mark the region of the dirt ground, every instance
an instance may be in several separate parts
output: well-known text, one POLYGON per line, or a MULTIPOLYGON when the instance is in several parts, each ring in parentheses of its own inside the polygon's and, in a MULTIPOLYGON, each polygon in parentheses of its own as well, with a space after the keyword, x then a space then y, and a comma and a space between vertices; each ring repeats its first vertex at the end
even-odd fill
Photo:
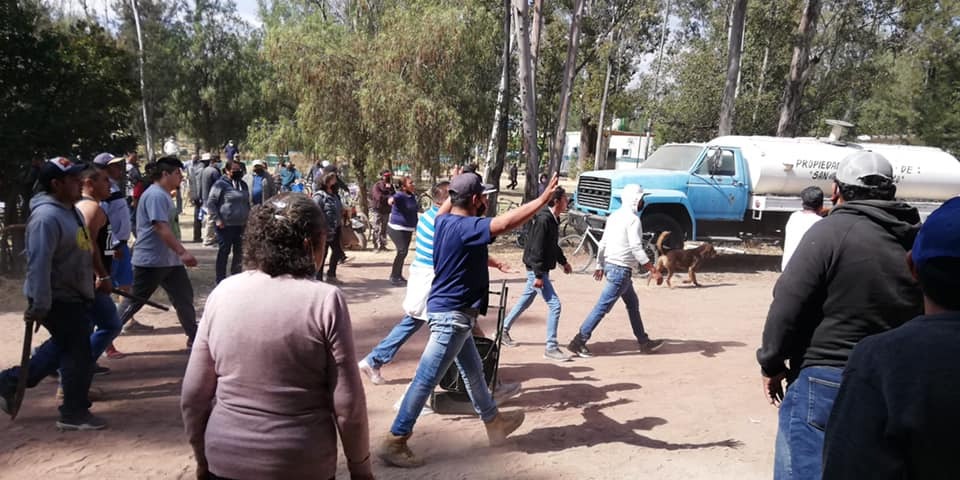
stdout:
MULTIPOLYGON (((538 299, 511 331, 520 346, 503 350, 500 373, 504 381, 522 382, 522 393, 502 405, 504 409, 524 409, 527 419, 505 447, 489 448, 481 422, 473 416, 427 415, 420 419, 410 445, 428 464, 414 471, 391 468, 374 459, 375 476, 387 479, 627 479, 755 479, 770 478, 777 411, 763 400, 755 356, 780 256, 747 254, 719 256, 699 275, 703 288, 647 286, 644 280, 636 280, 645 325, 651 336, 668 340, 656 355, 639 355, 623 307, 619 305, 601 323, 589 345, 596 357, 559 364, 542 358, 546 305, 538 299)), ((93 382, 106 393, 92 408, 109 422, 108 430, 58 433, 54 379, 29 390, 17 421, 0 418, 0 478, 98 478, 193 478, 194 461, 182 429, 179 407, 180 382, 187 358, 182 332, 173 314, 144 309, 137 318, 158 328, 153 335, 121 336, 115 344, 129 356, 119 360, 100 360, 113 371, 93 382)), ((402 316, 399 307, 405 289, 391 287, 387 279, 393 253, 347 252, 352 259, 338 272, 350 305, 358 353, 364 356, 402 316)), ((378 442, 396 415, 393 408, 413 374, 427 335, 420 331, 383 372, 389 383, 378 387, 365 382, 372 442, 378 442)), ((602 285, 588 276, 554 274, 554 284, 564 304, 558 339, 565 346, 596 301, 602 285)), ((0 279, 0 350, 0 368, 18 363, 22 334, 20 280, 0 279)), ((210 291, 215 250, 188 244, 201 264, 190 271, 200 307, 210 291)), ((506 279, 511 307, 524 287, 523 273, 490 273, 494 284, 506 279)), ((503 243, 491 250, 520 270, 520 250, 503 243)), ((489 333, 495 329, 495 310, 480 323, 489 333)), ((337 478, 349 478, 342 457, 337 478)), ((47 337, 42 329, 35 343, 47 337)), ((160 292, 153 299, 167 302, 160 292)))

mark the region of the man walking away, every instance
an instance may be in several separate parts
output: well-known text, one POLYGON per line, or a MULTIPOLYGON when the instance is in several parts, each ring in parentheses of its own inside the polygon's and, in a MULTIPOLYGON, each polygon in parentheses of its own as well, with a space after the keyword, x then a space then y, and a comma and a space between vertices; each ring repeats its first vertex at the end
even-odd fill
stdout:
POLYGON ((244 173, 239 161, 227 162, 229 176, 221 176, 214 184, 211 190, 205 207, 215 225, 218 245, 218 253, 216 258, 215 275, 217 285, 226 277, 226 269, 227 259, 232 250, 233 256, 230 275, 242 272, 242 261, 243 257, 242 242, 244 230, 250 211, 250 198, 249 187, 242 179, 244 173))
POLYGON ((396 192, 394 187, 391 182, 392 173, 386 169, 381 172, 381 179, 373 185, 372 192, 371 227, 372 232, 373 248, 374 252, 380 252, 387 251, 387 227, 392 208, 388 201, 396 192))
POLYGON ((787 268, 776 283, 757 358, 761 369, 765 395, 772 404, 779 406, 779 419, 774 461, 774 479, 820 479, 824 432, 841 381, 841 373, 854 346, 865 337, 898 327, 921 312, 921 295, 903 258, 913 244, 921 221, 915 208, 894 200, 896 190, 892 166, 884 157, 874 152, 863 151, 849 155, 840 162, 833 186, 834 207, 829 216, 813 225, 801 241, 787 268), (781 384, 787 380, 786 394, 781 384))
POLYGON ((434 244, 435 276, 427 306, 431 333, 412 382, 402 402, 397 416, 377 454, 388 464, 407 468, 422 465, 422 461, 408 448, 407 443, 423 407, 442 376, 452 363, 456 363, 475 409, 485 425, 489 442, 492 446, 500 445, 524 420, 523 411, 499 412, 485 381, 481 360, 471 334, 478 315, 486 315, 489 292, 488 255, 487 246, 495 237, 518 227, 527 221, 548 202, 557 184, 557 176, 553 178, 544 194, 533 201, 498 217, 490 218, 483 216, 488 208, 486 195, 493 191, 492 186, 482 184, 481 178, 474 173, 465 173, 452 180, 450 186, 452 209, 450 214, 437 217, 434 244))
MULTIPOLYGON (((74 205, 81 197, 81 183, 79 174, 84 168, 62 157, 56 157, 44 163, 38 174, 38 184, 43 190, 31 199, 31 211, 26 230, 27 273, 23 291, 28 300, 26 316, 49 330, 51 337, 38 348, 30 361, 28 387, 34 387, 46 376, 59 368, 64 395, 57 426, 61 430, 97 430, 105 428, 106 422, 91 414, 88 393, 92 377, 93 358, 91 354, 89 306, 94 298, 94 277, 91 240, 74 205)), ((9 414, 18 381, 19 366, 0 373, 0 409, 9 414)))
MULTIPOLYGON (((176 212, 169 193, 182 179, 181 162, 174 157, 161 157, 151 170, 153 183, 144 193, 138 208, 137 238, 134 247, 133 258, 134 272, 133 295, 139 298, 148 299, 161 286, 172 302, 188 340, 187 345, 191 345, 196 332, 196 312, 193 304, 194 296, 193 288, 185 267, 197 266, 197 260, 183 246, 175 236, 171 226, 175 220, 176 212)), ((120 306, 121 323, 126 323, 145 304, 126 298, 120 306)))
POLYGON ((516 163, 511 163, 509 169, 509 176, 510 182, 507 188, 511 189, 515 189, 518 184, 518 167, 516 163))
POLYGON ((643 246, 643 238, 642 227, 638 212, 643 209, 643 189, 638 185, 632 184, 625 187, 622 194, 622 206, 608 217, 602 238, 598 245, 597 266, 594 277, 598 282, 606 277, 606 282, 599 298, 593 309, 580 327, 579 331, 568 345, 568 350, 583 358, 593 357, 586 345, 596 327, 617 301, 621 298, 625 305, 630 323, 641 353, 653 353, 663 345, 663 340, 651 340, 645 330, 639 308, 639 300, 633 285, 632 278, 633 272, 639 267, 646 269, 657 279, 661 278, 660 273, 646 255, 643 246))
POLYGON ((209 154, 204 153, 196 159, 187 171, 191 204, 194 208, 193 241, 196 243, 202 243, 203 227, 203 223, 205 216, 203 208, 203 198, 202 177, 203 171, 209 163, 209 154))
POLYGON ((219 159, 211 154, 209 157, 209 165, 202 170, 200 183, 201 187, 201 200, 204 210, 203 243, 204 246, 214 246, 216 241, 215 226, 210 212, 206 207, 209 201, 211 191, 215 182, 221 177, 221 172, 219 166, 219 159))
POLYGON ((263 160, 253 160, 252 173, 247 173, 244 177, 244 181, 249 187, 251 206, 263 204, 262 203, 277 194, 277 190, 272 177, 267 171, 266 165, 263 160))
POLYGON ((559 348, 557 340, 557 331, 561 308, 561 303, 550 280, 549 274, 559 263, 563 268, 564 273, 569 274, 572 270, 559 245, 559 216, 566 211, 568 202, 565 190, 561 187, 557 187, 547 204, 548 208, 543 209, 535 215, 530 226, 529 236, 524 248, 523 261, 526 267, 527 281, 525 288, 517 303, 506 318, 503 329, 503 344, 512 347, 517 345, 510 335, 509 331, 513 323, 532 303, 538 293, 542 296, 549 308, 546 330, 546 346, 544 358, 563 362, 569 361, 571 357, 559 348))
POLYGON ((866 338, 856 345, 843 373, 843 382, 834 404, 825 435, 824 479, 947 479, 956 477, 956 435, 960 427, 960 412, 956 409, 960 401, 960 366, 956 361, 956 350, 960 340, 960 248, 960 198, 954 198, 932 213, 921 228, 907 261, 913 277, 918 280, 923 293, 925 314, 911 320, 899 328, 866 338))
POLYGON ((806 188, 801 192, 802 210, 791 214, 785 228, 785 233, 781 271, 785 269, 790 259, 804 235, 814 223, 822 219, 824 196, 823 190, 816 186, 811 186, 806 188))

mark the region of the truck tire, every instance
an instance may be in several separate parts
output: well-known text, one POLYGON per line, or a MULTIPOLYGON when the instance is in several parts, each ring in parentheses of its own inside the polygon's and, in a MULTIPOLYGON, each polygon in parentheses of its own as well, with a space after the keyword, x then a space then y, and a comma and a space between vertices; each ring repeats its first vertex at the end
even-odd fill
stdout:
POLYGON ((644 233, 653 233, 650 240, 651 246, 655 251, 655 244, 661 232, 666 231, 671 231, 670 235, 665 241, 664 246, 673 249, 682 249, 687 235, 682 225, 675 219, 669 215, 662 213, 653 213, 642 217, 642 226, 644 233))
POLYGON ((590 267, 595 263, 596 255, 596 248, 591 240, 580 235, 573 234, 564 237, 558 242, 574 272, 579 273, 590 271, 590 267))

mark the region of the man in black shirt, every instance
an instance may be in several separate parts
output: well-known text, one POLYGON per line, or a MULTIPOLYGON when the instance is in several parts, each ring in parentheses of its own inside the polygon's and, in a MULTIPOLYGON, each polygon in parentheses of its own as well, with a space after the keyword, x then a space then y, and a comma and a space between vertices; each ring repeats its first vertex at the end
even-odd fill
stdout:
POLYGON ((763 375, 764 393, 772 404, 780 407, 774 466, 774 478, 820 479, 824 431, 841 382, 841 373, 854 346, 865 337, 895 328, 920 313, 921 294, 903 259, 919 229, 920 219, 916 208, 894 200, 896 191, 891 164, 879 154, 863 151, 851 154, 840 162, 833 189, 834 208, 828 217, 814 224, 800 242, 788 268, 777 281, 757 357, 763 375), (783 379, 789 384, 784 394, 783 379))

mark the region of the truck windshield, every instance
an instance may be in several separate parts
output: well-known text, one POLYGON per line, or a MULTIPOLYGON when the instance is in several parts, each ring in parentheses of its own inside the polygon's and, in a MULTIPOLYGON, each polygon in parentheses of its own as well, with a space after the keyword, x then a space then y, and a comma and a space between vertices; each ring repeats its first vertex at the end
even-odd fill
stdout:
POLYGON ((658 149, 647 159, 641 164, 639 168, 651 168, 678 171, 689 171, 692 165, 697 159, 703 147, 699 145, 664 145, 658 149))

